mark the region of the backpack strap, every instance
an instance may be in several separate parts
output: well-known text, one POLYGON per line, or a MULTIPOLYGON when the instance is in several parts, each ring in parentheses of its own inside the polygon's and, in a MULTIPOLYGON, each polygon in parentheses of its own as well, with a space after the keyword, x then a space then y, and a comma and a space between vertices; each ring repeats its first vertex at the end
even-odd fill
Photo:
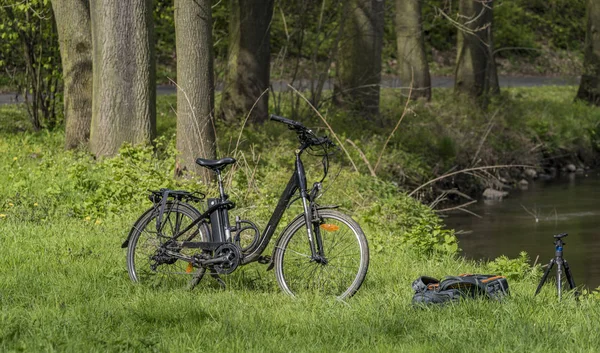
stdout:
POLYGON ((440 290, 454 289, 463 290, 467 290, 472 295, 483 294, 488 297, 498 299, 498 289, 504 295, 508 294, 508 284, 506 281, 506 277, 495 275, 469 274, 462 274, 458 276, 445 277, 440 283, 440 290), (496 282, 494 285, 490 286, 492 282, 496 282))
POLYGON ((413 290, 417 293, 423 292, 429 290, 435 290, 439 287, 440 281, 437 279, 430 277, 426 276, 422 276, 413 281, 412 286, 413 290))
POLYGON ((445 277, 440 283, 440 290, 444 290, 455 289, 465 292, 467 292, 472 295, 480 294, 484 294, 488 295, 485 284, 481 282, 480 278, 476 275, 470 275, 468 276, 453 276, 445 277))

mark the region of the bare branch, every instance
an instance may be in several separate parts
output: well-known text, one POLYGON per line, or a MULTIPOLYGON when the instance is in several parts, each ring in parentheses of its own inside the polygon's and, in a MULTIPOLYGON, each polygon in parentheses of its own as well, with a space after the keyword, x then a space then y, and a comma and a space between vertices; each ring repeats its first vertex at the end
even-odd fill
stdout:
POLYGON ((435 182, 457 174, 475 171, 491 169, 502 168, 520 167, 527 168, 533 168, 533 166, 527 165, 495 165, 493 166, 485 166, 481 167, 469 168, 450 173, 441 176, 433 179, 425 183, 418 187, 408 194, 408 196, 412 196, 412 195, 426 186, 431 184, 435 182))

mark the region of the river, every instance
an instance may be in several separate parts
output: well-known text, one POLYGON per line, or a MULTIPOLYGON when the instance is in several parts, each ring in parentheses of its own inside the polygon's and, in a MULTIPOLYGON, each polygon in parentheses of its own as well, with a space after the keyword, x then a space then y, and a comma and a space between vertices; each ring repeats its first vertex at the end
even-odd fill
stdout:
MULTIPOLYGON (((504 254, 512 258, 517 257, 521 251, 527 251, 533 263, 538 256, 538 263, 547 264, 554 255, 553 234, 567 233, 563 256, 569 263, 576 285, 583 285, 592 289, 600 286, 600 171, 589 171, 581 175, 569 174, 550 181, 539 181, 531 182, 526 190, 512 190, 507 198, 501 201, 488 201, 480 200, 468 209, 483 217, 479 218, 463 212, 450 214, 445 220, 448 227, 461 231, 458 235, 459 245, 466 257, 473 259, 492 259, 504 254)), ((556 274, 556 265, 552 270, 551 275, 556 274)))

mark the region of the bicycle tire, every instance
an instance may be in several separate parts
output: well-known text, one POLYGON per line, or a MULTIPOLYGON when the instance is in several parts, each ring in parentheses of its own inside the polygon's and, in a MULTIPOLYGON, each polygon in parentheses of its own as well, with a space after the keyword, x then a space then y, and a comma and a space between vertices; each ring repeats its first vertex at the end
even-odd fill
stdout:
POLYGON ((321 230, 321 234, 325 256, 328 262, 324 264, 318 263, 311 259, 311 253, 307 235, 304 216, 299 216, 286 227, 276 247, 274 254, 275 272, 277 281, 282 291, 292 296, 301 295, 305 293, 318 293, 326 295, 334 295, 339 299, 345 299, 353 296, 363 283, 368 269, 369 259, 369 252, 367 240, 360 226, 350 217, 338 211, 332 210, 319 210, 319 217, 323 222, 321 226, 328 225, 329 230, 321 230))
MULTIPOLYGON (((172 239, 174 234, 184 229, 202 214, 199 211, 187 203, 168 201, 165 206, 160 233, 156 228, 156 219, 159 213, 157 209, 152 208, 145 212, 133 226, 127 253, 127 267, 130 279, 134 282, 145 284, 190 287, 192 281, 198 282, 204 273, 203 269, 191 268, 187 262, 173 258, 157 264, 155 256, 161 245, 172 239)), ((177 240, 196 241, 208 241, 210 237, 209 229, 206 223, 202 222, 177 240)), ((179 251, 190 256, 200 251, 199 249, 184 248, 179 251)))

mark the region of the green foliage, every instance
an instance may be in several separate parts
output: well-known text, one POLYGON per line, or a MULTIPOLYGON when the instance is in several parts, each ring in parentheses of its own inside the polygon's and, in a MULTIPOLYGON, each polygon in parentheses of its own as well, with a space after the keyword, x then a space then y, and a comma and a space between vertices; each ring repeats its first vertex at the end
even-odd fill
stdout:
POLYGON ((423 3, 422 10, 423 28, 425 36, 426 44, 439 51, 447 51, 455 47, 456 42, 457 30, 452 23, 439 12, 442 11, 447 14, 454 14, 458 12, 458 1, 436 0, 425 0, 423 3))
POLYGON ((186 184, 191 187, 192 182, 178 181, 174 179, 175 153, 174 141, 162 137, 155 141, 155 148, 159 150, 165 149, 161 154, 157 154, 152 146, 133 146, 126 144, 119 151, 117 156, 94 162, 88 157, 82 156, 68 168, 68 177, 75 181, 75 189, 81 191, 87 196, 82 203, 74 206, 75 213, 82 216, 102 217, 120 213, 131 208, 136 209, 147 200, 148 189, 156 190, 162 188, 178 189, 186 184))
POLYGON ((175 57, 176 59, 174 12, 174 0, 155 0, 153 12, 154 20, 155 45, 157 66, 157 80, 167 83, 169 78, 176 81, 175 57))
POLYGON ((530 260, 527 252, 521 251, 518 258, 511 259, 503 255, 488 263, 487 267, 490 273, 506 276, 508 279, 515 280, 519 280, 539 273, 539 266, 533 268, 529 263, 530 260))
POLYGON ((378 194, 378 201, 375 202, 363 212, 360 218, 362 224, 368 225, 370 229, 374 229, 382 238, 376 240, 384 247, 394 244, 394 238, 399 238, 401 244, 407 245, 411 251, 428 256, 433 253, 454 254, 458 253, 458 244, 453 230, 444 229, 443 224, 431 209, 424 205, 416 202, 411 198, 397 192, 392 186, 379 186, 372 190, 382 189, 383 194, 378 194))
POLYGON ((542 19, 538 15, 524 10, 519 3, 513 0, 499 0, 494 6, 494 40, 495 49, 500 57, 510 57, 515 55, 526 56, 536 56, 540 54, 536 49, 540 49, 536 32, 537 28, 534 24, 538 23, 542 19))
POLYGON ((26 106, 33 128, 37 130, 44 128, 53 128, 59 124, 58 113, 62 97, 61 66, 57 34, 50 2, 46 0, 32 0, 19 2, 3 0, 0 4, 0 63, 0 71, 10 77, 9 82, 15 85, 22 95, 28 97, 26 106))
MULTIPOLYGON (((554 48, 572 50, 581 50, 585 36, 586 10, 586 0, 512 0, 517 2, 522 11, 529 12, 537 21, 530 21, 531 30, 538 32, 539 37, 547 38, 554 48)), ((510 0, 504 0, 505 3, 510 0)))

